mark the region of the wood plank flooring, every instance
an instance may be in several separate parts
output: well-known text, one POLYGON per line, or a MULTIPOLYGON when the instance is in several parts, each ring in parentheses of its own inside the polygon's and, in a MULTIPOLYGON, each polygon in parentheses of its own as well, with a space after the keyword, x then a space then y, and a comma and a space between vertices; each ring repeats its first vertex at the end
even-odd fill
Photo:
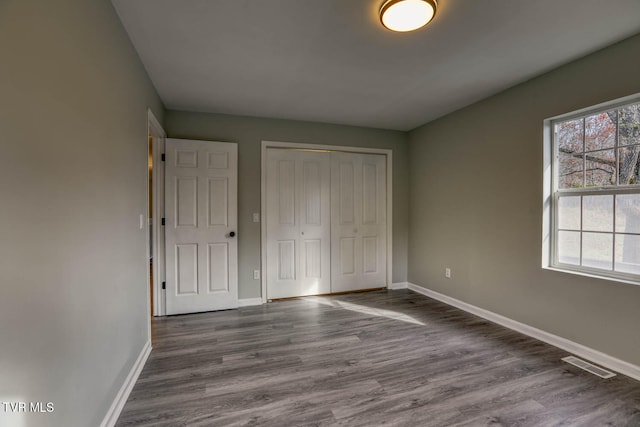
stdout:
POLYGON ((153 320, 153 351, 118 421, 118 426, 534 426, 640 426, 640 382, 619 375, 606 381, 559 360, 568 353, 408 290, 384 291, 325 297, 310 297, 229 311, 159 318, 153 320))

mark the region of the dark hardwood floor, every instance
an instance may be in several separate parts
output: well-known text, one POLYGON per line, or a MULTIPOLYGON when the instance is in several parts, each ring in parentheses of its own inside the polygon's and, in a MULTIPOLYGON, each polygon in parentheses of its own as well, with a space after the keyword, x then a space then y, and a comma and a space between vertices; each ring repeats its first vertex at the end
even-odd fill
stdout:
POLYGON ((153 321, 153 351, 119 419, 118 426, 380 426, 640 426, 640 382, 619 375, 606 381, 559 360, 568 353, 408 290, 384 291, 325 297, 310 297, 229 311, 160 318, 153 321))

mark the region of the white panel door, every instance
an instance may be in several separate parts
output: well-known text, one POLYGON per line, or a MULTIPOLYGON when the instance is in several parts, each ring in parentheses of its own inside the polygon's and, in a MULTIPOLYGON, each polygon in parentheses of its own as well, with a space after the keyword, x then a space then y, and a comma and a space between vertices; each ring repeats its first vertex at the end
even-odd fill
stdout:
POLYGON ((165 179, 166 292, 166 311, 167 315, 237 308, 237 214, 237 145, 233 143, 166 139, 165 179))
POLYGON ((330 153, 279 149, 267 149, 267 204, 266 213, 267 235, 267 298, 271 299, 330 293, 330 153))
POLYGON ((386 229, 386 157, 382 155, 345 153, 333 152, 331 156, 332 213, 331 218, 331 266, 332 273, 331 292, 340 292, 383 287, 387 286, 386 280, 387 256, 386 229))

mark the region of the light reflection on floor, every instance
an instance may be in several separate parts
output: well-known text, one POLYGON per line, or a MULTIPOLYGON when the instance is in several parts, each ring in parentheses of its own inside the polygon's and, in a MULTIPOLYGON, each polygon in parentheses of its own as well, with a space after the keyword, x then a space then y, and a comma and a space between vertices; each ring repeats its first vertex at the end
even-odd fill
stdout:
POLYGON ((315 297, 304 297, 305 300, 320 304, 348 310, 364 314, 388 318, 418 325, 424 326, 426 324, 408 315, 390 310, 375 308, 343 301, 335 300, 325 297, 315 297))

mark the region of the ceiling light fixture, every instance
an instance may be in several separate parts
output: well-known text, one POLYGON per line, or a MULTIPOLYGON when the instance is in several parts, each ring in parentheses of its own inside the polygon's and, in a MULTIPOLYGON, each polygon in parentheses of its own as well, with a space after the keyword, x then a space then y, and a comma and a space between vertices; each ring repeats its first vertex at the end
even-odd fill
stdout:
POLYGON ((383 4, 380 10, 380 18, 383 25, 390 30, 398 32, 406 32, 416 30, 426 25, 432 20, 435 15, 437 7, 437 0, 386 0, 383 4))

